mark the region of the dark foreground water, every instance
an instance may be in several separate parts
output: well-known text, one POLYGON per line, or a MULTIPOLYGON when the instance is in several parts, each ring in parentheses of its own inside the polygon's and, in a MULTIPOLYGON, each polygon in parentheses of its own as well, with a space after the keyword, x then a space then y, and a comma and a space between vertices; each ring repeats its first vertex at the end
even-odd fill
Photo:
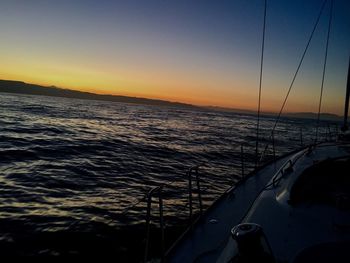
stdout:
MULTIPOLYGON (((12 95, 1 93, 0 98, 0 253, 8 255, 107 255, 123 261, 142 261, 145 233, 146 204, 144 200, 145 193, 155 186, 164 185, 163 189, 167 244, 171 243, 185 226, 188 214, 187 170, 193 165, 204 164, 200 171, 205 208, 226 189, 241 177, 241 145, 243 145, 246 173, 253 168, 256 120, 254 116, 240 114, 176 108, 125 104, 112 102, 91 101, 38 96, 12 95)), ((303 143, 314 140, 315 120, 289 119, 283 118, 275 134, 276 154, 281 154, 301 146, 300 129, 303 143)), ((263 140, 260 148, 265 145, 274 121, 274 117, 263 117, 261 123, 263 140)), ((329 130, 334 131, 336 126, 321 124, 320 137, 324 139, 329 130)), ((158 233, 153 232, 158 230, 153 227, 152 236, 153 244, 157 244, 158 233)), ((154 203, 153 215, 158 211, 154 203)))

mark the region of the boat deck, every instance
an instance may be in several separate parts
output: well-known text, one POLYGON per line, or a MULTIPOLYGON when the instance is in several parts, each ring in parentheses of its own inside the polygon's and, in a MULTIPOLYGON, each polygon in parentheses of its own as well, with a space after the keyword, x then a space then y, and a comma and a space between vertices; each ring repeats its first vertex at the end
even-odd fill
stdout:
POLYGON ((279 167, 285 163, 292 155, 288 155, 276 161, 276 165, 270 165, 263 168, 254 175, 249 177, 245 181, 230 189, 217 201, 217 205, 213 205, 199 220, 192 229, 188 230, 183 238, 181 243, 177 244, 167 256, 169 262, 214 262, 226 244, 227 240, 230 236, 230 231, 233 226, 237 224, 243 219, 256 197, 262 190, 269 181, 279 167))
MULTIPOLYGON (((187 231, 181 239, 170 251, 167 256, 167 262, 216 262, 227 245, 230 238, 232 227, 240 223, 246 216, 254 201, 269 182, 278 170, 281 167, 290 159, 304 154, 307 150, 303 150, 297 153, 292 153, 278 159, 275 163, 267 165, 235 187, 227 191, 196 223, 192 228, 187 231)), ((308 159, 310 163, 329 158, 334 158, 349 155, 349 149, 345 148, 341 148, 337 145, 325 144, 313 150, 308 159)))

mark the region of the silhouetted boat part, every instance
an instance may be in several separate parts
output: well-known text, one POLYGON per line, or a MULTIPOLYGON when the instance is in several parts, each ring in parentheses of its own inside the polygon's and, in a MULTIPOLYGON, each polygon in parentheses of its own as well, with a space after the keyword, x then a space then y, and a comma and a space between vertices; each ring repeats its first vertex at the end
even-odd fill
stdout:
POLYGON ((197 219, 168 251, 164 261, 169 262, 290 262, 298 263, 305 262, 350 262, 350 160, 350 143, 346 135, 350 88, 350 60, 349 63, 343 132, 338 141, 332 142, 315 143, 300 150, 286 154, 263 166, 258 168, 232 188, 228 189, 214 204, 197 219))
POLYGON ((257 262, 264 253, 272 256, 278 262, 306 262, 311 259, 321 262, 342 262, 333 260, 350 259, 346 247, 350 247, 350 178, 348 172, 350 168, 350 143, 324 143, 318 145, 307 147, 303 150, 286 155, 273 162, 266 165, 250 175, 239 184, 225 192, 183 236, 170 250, 167 255, 168 262, 236 262, 231 260, 247 256, 247 261, 236 261, 239 262, 257 262), (263 238, 270 245, 264 247, 262 242, 256 243, 263 238))

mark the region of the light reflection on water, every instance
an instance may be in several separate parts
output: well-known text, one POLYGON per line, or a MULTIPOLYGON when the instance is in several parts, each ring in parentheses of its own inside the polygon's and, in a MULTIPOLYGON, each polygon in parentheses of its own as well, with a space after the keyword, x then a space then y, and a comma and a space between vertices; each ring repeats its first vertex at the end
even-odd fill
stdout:
MULTIPOLYGON (((137 223, 144 220, 145 202, 137 203, 151 187, 171 183, 164 191, 166 216, 173 219, 186 217, 187 190, 186 171, 195 164, 206 163, 202 174, 203 196, 206 207, 222 192, 239 177, 241 169, 240 146, 244 144, 246 167, 252 167, 255 142, 255 117, 249 115, 189 109, 125 104, 112 102, 92 101, 34 96, 0 94, 0 154, 1 158, 0 191, 0 219, 5 220, 19 219, 39 231, 54 231, 68 229, 80 222, 99 222, 107 225, 121 227, 126 224, 137 223)), ((300 146, 300 129, 302 126, 304 143, 313 139, 315 121, 311 120, 283 119, 276 132, 276 143, 278 155, 300 146)), ((263 117, 261 124, 261 135, 266 139, 269 135, 274 119, 270 117, 263 117)), ((320 130, 321 137, 326 132, 327 127, 320 130)))

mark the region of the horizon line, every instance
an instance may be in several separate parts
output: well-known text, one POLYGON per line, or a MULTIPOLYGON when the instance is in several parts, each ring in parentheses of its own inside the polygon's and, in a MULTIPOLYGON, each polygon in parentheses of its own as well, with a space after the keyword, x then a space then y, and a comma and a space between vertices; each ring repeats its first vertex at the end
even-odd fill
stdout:
MULTIPOLYGON (((23 83, 29 85, 34 85, 39 86, 45 88, 53 88, 77 92, 100 96, 109 96, 141 99, 166 102, 166 103, 181 104, 194 107, 205 108, 214 110, 217 109, 223 111, 227 110, 230 111, 239 111, 254 114, 252 113, 257 113, 257 110, 245 108, 239 108, 223 106, 215 105, 202 105, 184 102, 157 98, 155 97, 145 97, 125 95, 108 93, 101 93, 88 91, 84 91, 65 87, 61 87, 54 85, 31 83, 22 80, 6 79, 0 79, 0 81, 6 81, 23 83)), ((317 112, 305 111, 295 112, 297 111, 288 111, 283 114, 318 114, 317 112)), ((325 112, 321 112, 320 115, 330 115, 342 118, 344 116, 334 113, 325 112)), ((271 114, 273 115, 278 114, 278 111, 264 111, 264 110, 260 112, 263 114, 271 114)))

